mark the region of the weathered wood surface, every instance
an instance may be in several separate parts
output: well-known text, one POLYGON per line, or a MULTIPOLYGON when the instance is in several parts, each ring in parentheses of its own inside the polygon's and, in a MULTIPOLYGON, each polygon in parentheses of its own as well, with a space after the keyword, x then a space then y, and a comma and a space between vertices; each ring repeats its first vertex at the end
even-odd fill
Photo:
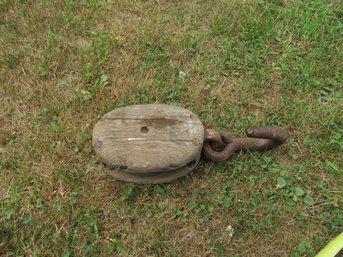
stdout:
POLYGON ((196 157, 193 162, 191 162, 187 165, 178 169, 173 170, 169 172, 162 172, 140 173, 129 173, 124 171, 119 168, 111 169, 107 169, 110 175, 116 179, 121 181, 132 182, 142 184, 154 184, 167 183, 184 176, 191 172, 197 165, 200 161, 201 153, 199 153, 196 157))
POLYGON ((125 107, 117 109, 103 116, 99 122, 95 125, 93 132, 93 145, 97 154, 108 169, 121 169, 121 171, 128 173, 140 173, 163 172, 179 169, 194 161, 200 154, 204 138, 204 129, 202 124, 196 115, 189 111, 179 107, 160 104, 152 104, 148 105, 138 105, 125 107))

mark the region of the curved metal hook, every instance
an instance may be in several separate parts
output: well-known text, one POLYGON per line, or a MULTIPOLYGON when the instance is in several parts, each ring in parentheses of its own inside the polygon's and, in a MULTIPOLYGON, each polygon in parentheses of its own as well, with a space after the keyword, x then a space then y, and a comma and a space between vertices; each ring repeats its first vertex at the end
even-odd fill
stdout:
POLYGON ((288 138, 288 134, 286 129, 279 126, 271 125, 258 128, 248 129, 246 132, 248 138, 236 138, 232 136, 221 131, 218 131, 219 136, 220 134, 221 140, 211 129, 211 133, 206 133, 207 130, 205 130, 205 140, 203 147, 203 153, 205 157, 211 160, 215 161, 219 161, 228 159, 233 153, 238 151, 257 150, 263 150, 270 149, 285 142, 288 138), (223 150, 220 152, 213 150, 213 142, 223 142, 226 144, 223 150), (213 135, 211 136, 206 136, 207 135, 213 135))

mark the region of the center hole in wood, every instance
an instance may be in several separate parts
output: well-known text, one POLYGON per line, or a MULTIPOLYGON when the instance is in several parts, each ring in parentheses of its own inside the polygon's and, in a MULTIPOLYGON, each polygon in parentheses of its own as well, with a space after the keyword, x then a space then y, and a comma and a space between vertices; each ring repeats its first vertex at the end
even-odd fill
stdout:
POLYGON ((143 133, 147 133, 149 131, 148 127, 144 126, 142 127, 141 128, 141 132, 143 133))

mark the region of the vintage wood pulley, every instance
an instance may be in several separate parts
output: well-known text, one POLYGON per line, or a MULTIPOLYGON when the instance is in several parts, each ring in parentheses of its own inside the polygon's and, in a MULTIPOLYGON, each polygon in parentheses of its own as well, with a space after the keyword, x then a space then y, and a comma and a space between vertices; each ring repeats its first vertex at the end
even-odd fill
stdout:
POLYGON ((192 171, 200 161, 202 151, 207 158, 215 161, 227 159, 234 152, 244 150, 251 150, 268 149, 284 142, 287 138, 287 132, 284 128, 277 126, 268 126, 257 129, 251 129, 246 132, 251 138, 242 139, 234 137, 220 131, 205 129, 198 116, 184 108, 162 104, 147 104, 123 107, 112 111, 103 116, 94 127, 92 142, 96 153, 100 161, 115 179, 128 182, 157 184, 169 182, 185 175, 192 171), (225 145, 224 150, 216 153, 215 147, 221 144, 225 145))

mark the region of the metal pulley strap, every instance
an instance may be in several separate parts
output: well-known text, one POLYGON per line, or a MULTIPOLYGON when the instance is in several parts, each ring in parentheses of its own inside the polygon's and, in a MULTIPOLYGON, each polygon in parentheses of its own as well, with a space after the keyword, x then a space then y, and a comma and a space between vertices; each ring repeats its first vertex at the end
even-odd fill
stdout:
POLYGON ((203 153, 205 157, 213 161, 219 161, 228 159, 233 153, 238 151, 257 150, 263 150, 270 149, 285 142, 288 138, 288 134, 286 129, 280 126, 272 125, 257 128, 249 129, 245 132, 248 138, 236 138, 222 131, 210 129, 205 129, 205 136, 203 148, 203 153), (223 150, 219 152, 214 149, 223 143, 225 146, 223 150))

